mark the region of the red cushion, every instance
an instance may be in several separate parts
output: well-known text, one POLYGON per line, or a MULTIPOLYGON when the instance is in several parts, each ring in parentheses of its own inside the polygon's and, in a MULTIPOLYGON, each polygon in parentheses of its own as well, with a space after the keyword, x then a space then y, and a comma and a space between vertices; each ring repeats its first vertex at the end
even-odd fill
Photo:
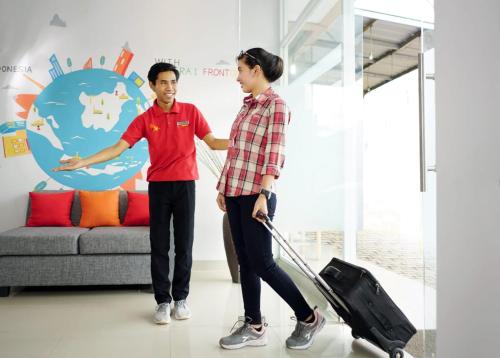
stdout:
POLYGON ((46 193, 30 192, 29 194, 31 202, 31 213, 27 222, 27 226, 72 226, 70 215, 73 200, 75 192, 73 191, 67 191, 69 192, 53 193, 46 193))
POLYGON ((127 210, 123 224, 123 226, 150 226, 149 203, 149 198, 148 194, 143 193, 139 193, 127 191, 128 201, 127 210))

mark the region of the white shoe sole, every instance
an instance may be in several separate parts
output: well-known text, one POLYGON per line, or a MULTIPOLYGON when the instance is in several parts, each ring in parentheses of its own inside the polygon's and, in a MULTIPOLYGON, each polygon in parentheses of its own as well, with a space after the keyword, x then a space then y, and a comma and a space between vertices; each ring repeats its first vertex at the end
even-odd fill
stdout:
POLYGON ((178 315, 176 311, 174 310, 171 311, 171 316, 172 316, 177 320, 186 320, 191 318, 191 313, 187 314, 189 315, 183 316, 178 315))
POLYGON ((153 318, 154 323, 158 325, 162 325, 169 324, 171 321, 171 319, 160 320, 156 320, 158 319, 153 318))
POLYGON ((177 320, 186 320, 191 318, 191 315, 185 316, 180 316, 174 315, 174 318, 177 320))
POLYGON ((323 317, 322 323, 320 325, 309 342, 306 344, 302 346, 297 346, 291 347, 287 345, 287 348, 297 350, 303 350, 307 349, 312 346, 312 345, 314 342, 316 336, 323 328, 326 323, 326 319, 323 317))
POLYGON ((250 340, 239 344, 232 345, 228 345, 220 344, 221 347, 225 349, 232 350, 239 349, 248 346, 256 347, 259 346, 263 346, 267 345, 268 341, 267 336, 266 334, 265 336, 254 340, 250 340))

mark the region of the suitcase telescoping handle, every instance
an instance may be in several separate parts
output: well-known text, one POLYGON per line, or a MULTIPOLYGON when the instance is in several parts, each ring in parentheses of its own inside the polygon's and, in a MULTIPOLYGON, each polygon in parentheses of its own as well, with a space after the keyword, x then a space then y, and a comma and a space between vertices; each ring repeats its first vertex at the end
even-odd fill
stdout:
POLYGON ((332 289, 324 280, 320 275, 316 273, 293 247, 285 237, 276 229, 268 216, 259 210, 256 215, 259 219, 264 220, 263 224, 267 230, 268 230, 278 243, 285 251, 293 261, 304 273, 307 277, 313 281, 320 290, 334 298, 334 300, 328 299, 331 304, 337 307, 341 306, 347 313, 351 312, 332 289))
POLYGON ((325 283, 320 281, 324 281, 320 276, 316 274, 308 264, 301 256, 281 234, 274 226, 272 222, 268 216, 262 212, 258 210, 257 215, 258 219, 265 220, 263 224, 276 240, 278 243, 303 272, 312 280, 316 280, 322 284, 325 289, 332 289, 325 283))

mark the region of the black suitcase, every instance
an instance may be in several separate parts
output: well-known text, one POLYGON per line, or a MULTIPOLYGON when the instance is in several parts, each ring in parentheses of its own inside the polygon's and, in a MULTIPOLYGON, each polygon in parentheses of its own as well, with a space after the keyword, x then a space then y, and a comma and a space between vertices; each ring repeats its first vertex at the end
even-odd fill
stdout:
POLYGON ((258 216, 265 221, 264 225, 270 232, 278 243, 292 259, 295 263, 311 280, 332 306, 337 313, 352 329, 352 335, 355 339, 363 338, 387 352, 391 358, 404 358, 404 353, 403 349, 416 332, 415 328, 404 314, 388 295, 375 278, 369 271, 363 268, 335 258, 318 274, 313 271, 307 263, 278 231, 266 215, 259 212, 258 216))

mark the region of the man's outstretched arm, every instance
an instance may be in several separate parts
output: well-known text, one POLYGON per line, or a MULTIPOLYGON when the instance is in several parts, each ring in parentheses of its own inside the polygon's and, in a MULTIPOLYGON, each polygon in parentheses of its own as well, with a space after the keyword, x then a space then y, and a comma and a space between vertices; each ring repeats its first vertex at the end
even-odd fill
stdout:
POLYGON ((64 165, 54 168, 53 171, 69 171, 78 169, 84 167, 90 166, 90 165, 107 161, 117 157, 124 151, 129 148, 129 144, 125 140, 121 139, 118 142, 111 146, 104 149, 97 153, 86 158, 75 157, 68 159, 59 161, 64 165))

